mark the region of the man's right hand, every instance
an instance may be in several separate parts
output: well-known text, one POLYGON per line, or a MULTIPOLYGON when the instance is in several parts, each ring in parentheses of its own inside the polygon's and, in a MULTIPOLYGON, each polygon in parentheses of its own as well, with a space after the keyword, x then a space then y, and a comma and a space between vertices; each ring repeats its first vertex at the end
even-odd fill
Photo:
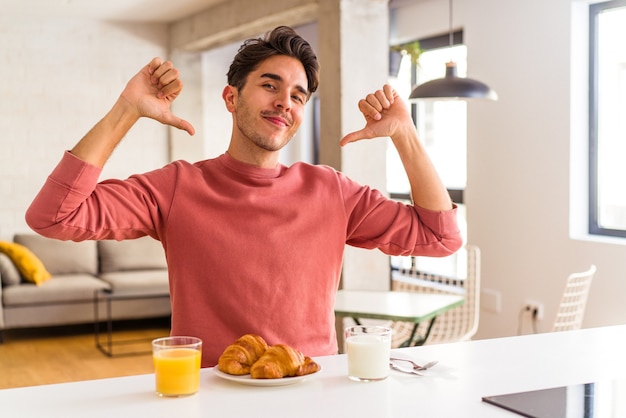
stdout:
POLYGON ((192 136, 195 132, 193 126, 188 122, 172 114, 170 107, 172 103, 182 90, 183 84, 179 77, 179 72, 170 61, 164 61, 160 58, 156 57, 129 81, 120 98, 126 102, 129 106, 137 112, 137 117, 148 117, 160 122, 186 131, 192 136))
POLYGON ((103 167, 115 148, 140 117, 148 117, 160 122, 186 131, 192 136, 195 132, 193 126, 188 122, 172 114, 170 107, 172 102, 181 92, 183 85, 178 72, 168 60, 164 62, 159 58, 155 58, 131 79, 109 112, 69 151, 82 160, 99 167, 103 167))

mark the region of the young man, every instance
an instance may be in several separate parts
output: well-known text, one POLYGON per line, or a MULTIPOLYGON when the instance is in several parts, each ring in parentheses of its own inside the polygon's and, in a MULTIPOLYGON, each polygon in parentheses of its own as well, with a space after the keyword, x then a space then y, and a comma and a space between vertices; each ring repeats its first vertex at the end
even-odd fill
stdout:
POLYGON ((462 244, 456 221, 456 210, 418 139, 407 108, 389 85, 369 95, 357 105, 367 121, 365 127, 342 138, 341 145, 364 139, 389 136, 398 150, 410 180, 414 206, 391 201, 377 191, 360 185, 329 167, 297 163, 288 168, 277 163, 280 149, 293 137, 301 123, 305 104, 318 85, 318 61, 309 44, 288 27, 278 27, 263 38, 245 41, 231 65, 222 98, 233 119, 232 137, 226 154, 193 164, 178 160, 160 169, 121 180, 97 181, 102 168, 118 143, 139 118, 146 117, 194 133, 192 125, 170 113, 170 104, 183 89, 179 74, 170 62, 155 58, 130 81, 108 114, 70 151, 65 154, 26 213, 27 223, 41 235, 66 240, 130 239, 148 235, 161 241, 167 255, 172 307, 172 335, 196 335, 203 340, 203 367, 215 365, 223 349, 246 332, 260 334, 271 344, 286 343, 311 356, 336 354, 337 350, 333 306, 340 275, 345 244, 366 248, 377 248, 387 254, 444 256, 455 252, 462 244))

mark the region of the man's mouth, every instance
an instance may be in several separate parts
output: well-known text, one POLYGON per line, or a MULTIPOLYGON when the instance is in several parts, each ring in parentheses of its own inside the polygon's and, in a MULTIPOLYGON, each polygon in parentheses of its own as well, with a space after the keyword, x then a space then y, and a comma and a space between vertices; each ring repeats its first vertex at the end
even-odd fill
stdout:
POLYGON ((263 115, 264 118, 276 125, 283 126, 290 126, 292 122, 288 119, 281 116, 275 115, 263 115))

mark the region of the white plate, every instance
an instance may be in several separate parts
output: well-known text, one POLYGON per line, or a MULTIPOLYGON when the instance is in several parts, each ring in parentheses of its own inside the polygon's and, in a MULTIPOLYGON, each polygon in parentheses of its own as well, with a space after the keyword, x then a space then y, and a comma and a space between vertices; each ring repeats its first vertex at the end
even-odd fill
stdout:
POLYGON ((302 376, 289 377, 272 379, 252 379, 249 374, 247 375, 232 375, 222 372, 215 366, 213 369, 214 373, 220 378, 246 385, 259 386, 281 386, 295 384, 304 381, 305 379, 318 373, 321 369, 314 373, 302 376))

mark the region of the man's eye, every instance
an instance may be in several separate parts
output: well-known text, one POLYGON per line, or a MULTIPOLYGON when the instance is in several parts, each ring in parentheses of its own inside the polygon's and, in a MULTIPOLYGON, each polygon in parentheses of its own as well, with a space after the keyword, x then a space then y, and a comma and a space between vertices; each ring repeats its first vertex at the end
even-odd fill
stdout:
POLYGON ((270 89, 274 89, 275 88, 272 84, 266 83, 262 85, 264 86, 263 87, 270 89))
POLYGON ((292 96, 292 99, 297 102, 301 104, 305 102, 304 100, 301 96, 297 96, 296 94, 296 96, 292 96))

